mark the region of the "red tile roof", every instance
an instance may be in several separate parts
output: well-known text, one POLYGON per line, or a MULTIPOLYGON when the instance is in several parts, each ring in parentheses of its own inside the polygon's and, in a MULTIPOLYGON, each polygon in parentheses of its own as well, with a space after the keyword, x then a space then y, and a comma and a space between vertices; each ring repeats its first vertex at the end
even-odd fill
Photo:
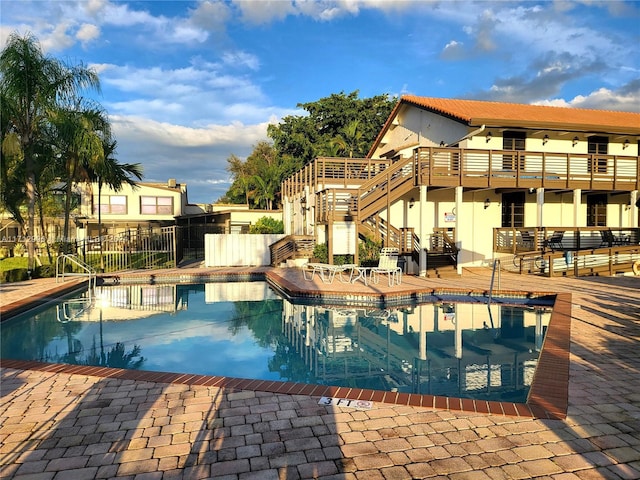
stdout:
POLYGON ((399 103, 410 103, 466 123, 472 126, 484 124, 494 126, 516 126, 541 128, 545 127, 549 128, 600 132, 636 134, 640 133, 640 113, 531 105, 470 100, 434 98, 409 95, 403 95, 399 103))

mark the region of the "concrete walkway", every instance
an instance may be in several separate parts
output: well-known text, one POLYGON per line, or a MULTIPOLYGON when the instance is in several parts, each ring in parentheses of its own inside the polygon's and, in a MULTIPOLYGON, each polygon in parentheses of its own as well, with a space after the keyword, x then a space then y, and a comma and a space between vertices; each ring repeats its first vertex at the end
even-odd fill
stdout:
MULTIPOLYGON (((286 479, 309 478, 344 479, 411 479, 420 478, 481 479, 639 479, 640 471, 640 277, 539 278, 502 273, 501 284, 512 290, 571 292, 573 300, 568 416, 563 420, 546 420, 376 403, 370 410, 318 405, 318 397, 237 390, 230 386, 187 385, 154 381, 134 381, 69 371, 60 374, 55 367, 34 370, 2 367, 0 379, 0 478, 28 480, 113 478, 138 480, 157 479, 286 479)), ((465 272, 461 279, 418 279, 429 285, 488 289, 490 271, 465 272)), ((16 298, 43 294, 48 289, 45 281, 0 286, 3 306, 16 298)))

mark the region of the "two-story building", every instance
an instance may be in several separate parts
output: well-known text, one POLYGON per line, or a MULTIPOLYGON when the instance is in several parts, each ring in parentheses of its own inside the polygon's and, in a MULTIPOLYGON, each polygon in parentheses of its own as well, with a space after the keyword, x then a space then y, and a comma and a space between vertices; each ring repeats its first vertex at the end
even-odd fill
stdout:
POLYGON ((104 185, 99 193, 97 183, 87 185, 83 184, 77 185, 81 192, 80 208, 79 213, 75 218, 78 229, 78 240, 85 238, 96 237, 100 235, 98 223, 102 224, 102 235, 116 235, 131 229, 155 229, 165 226, 174 225, 177 217, 205 212, 202 207, 188 203, 187 188, 186 184, 179 183, 174 179, 170 179, 165 183, 140 182, 135 186, 124 184, 120 190, 115 191, 104 185))
POLYGON ((380 238, 385 245, 397 246, 407 258, 410 272, 424 275, 440 257, 449 255, 458 274, 464 267, 485 266, 497 258, 531 253, 579 251, 638 244, 640 114, 636 113, 421 97, 409 95, 400 98, 365 159, 319 158, 283 182, 285 232, 294 235, 313 235, 318 243, 327 243, 330 255, 351 254, 358 257, 358 241, 365 237, 380 238))

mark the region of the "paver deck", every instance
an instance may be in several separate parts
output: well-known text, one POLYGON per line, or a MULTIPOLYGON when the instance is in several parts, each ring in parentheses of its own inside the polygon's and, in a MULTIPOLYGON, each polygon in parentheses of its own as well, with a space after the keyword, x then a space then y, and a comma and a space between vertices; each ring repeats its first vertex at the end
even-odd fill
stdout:
MULTIPOLYGON (((318 396, 255 391, 227 385, 168 383, 152 378, 136 380, 116 377, 99 368, 50 366, 32 369, 2 366, 0 375, 0 478, 31 479, 231 479, 405 479, 422 478, 485 479, 543 478, 548 479, 640 479, 640 277, 543 278, 502 273, 501 284, 512 290, 572 293, 568 417, 556 420, 378 403, 370 411, 318 405, 318 396)), ((403 276, 403 288, 454 288, 488 289, 491 272, 487 270, 466 271, 460 279, 421 279, 403 276)), ((55 283, 46 280, 0 285, 2 306, 22 302, 32 295, 43 296, 55 283)), ((354 294, 369 294, 364 285, 321 285, 316 288, 348 290, 354 294)), ((379 293, 401 287, 375 286, 379 293)))

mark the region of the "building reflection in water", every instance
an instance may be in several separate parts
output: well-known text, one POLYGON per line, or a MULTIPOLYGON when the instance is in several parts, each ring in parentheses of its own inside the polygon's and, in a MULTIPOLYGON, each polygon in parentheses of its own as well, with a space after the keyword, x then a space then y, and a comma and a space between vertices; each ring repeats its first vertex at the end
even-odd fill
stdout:
POLYGON ((525 401, 550 317, 550 309, 493 304, 490 309, 484 304, 460 303, 428 304, 396 309, 376 309, 298 305, 285 301, 283 309, 283 331, 294 349, 292 353, 300 356, 317 383, 332 385, 392 391, 496 400, 525 401))

